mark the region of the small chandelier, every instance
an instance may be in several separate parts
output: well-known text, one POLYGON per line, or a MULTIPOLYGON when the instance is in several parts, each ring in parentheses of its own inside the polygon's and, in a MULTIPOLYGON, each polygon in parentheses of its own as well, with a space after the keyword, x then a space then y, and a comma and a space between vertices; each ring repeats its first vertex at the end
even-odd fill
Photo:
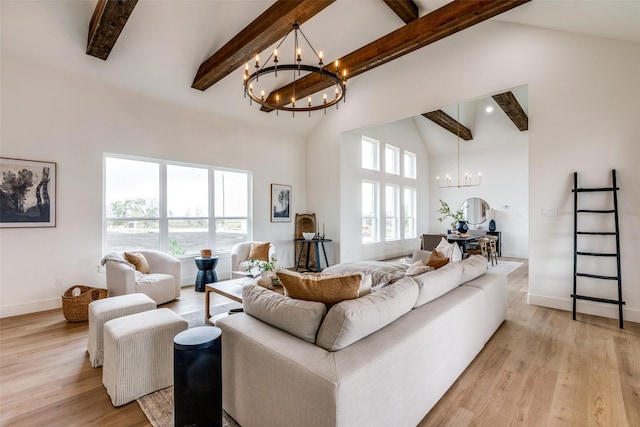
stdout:
POLYGON ((453 188, 470 187, 477 186, 481 185, 482 173, 477 173, 478 179, 477 183, 473 183, 473 175, 466 172, 464 174, 464 181, 461 181, 460 166, 460 107, 458 103, 457 112, 458 116, 457 121, 457 184, 452 184, 452 178, 449 174, 445 175, 445 180, 441 183, 440 176, 436 176, 437 184, 439 188, 453 188))
POLYGON ((250 75, 249 70, 249 63, 245 64, 245 70, 243 80, 244 94, 250 96, 250 104, 254 101, 261 105, 270 111, 275 109, 277 114, 279 110, 291 111, 295 117, 295 112, 309 112, 324 109, 326 115, 326 108, 337 105, 339 101, 345 99, 346 89, 346 70, 342 70, 342 77, 337 59, 332 67, 328 67, 323 64, 323 52, 316 52, 296 21, 290 30, 280 42, 264 64, 260 66, 259 53, 255 57, 255 71, 250 75), (335 88, 333 96, 329 99, 325 92, 321 100, 313 99, 310 95, 306 100, 296 97, 296 83, 302 76, 302 72, 319 75, 324 79, 330 80, 335 88), (292 96, 288 99, 284 99, 277 92, 272 96, 265 97, 265 90, 257 88, 261 78, 269 74, 273 74, 274 79, 279 73, 291 73, 292 79, 292 96), (280 47, 293 30, 294 36, 293 62, 289 64, 279 64, 278 56, 280 47), (299 44, 298 32, 300 33, 315 56, 318 64, 317 66, 313 65, 302 64, 302 51, 299 44))

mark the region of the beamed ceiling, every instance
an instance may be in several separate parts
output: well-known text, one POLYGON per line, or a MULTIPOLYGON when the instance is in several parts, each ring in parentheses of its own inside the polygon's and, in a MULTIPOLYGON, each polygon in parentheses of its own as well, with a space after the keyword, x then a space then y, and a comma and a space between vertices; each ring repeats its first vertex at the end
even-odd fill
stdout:
MULTIPOLYGON (((346 69, 350 79, 379 66, 526 3, 531 0, 477 0, 473 1, 455 0, 419 18, 417 4, 410 0, 383 0, 389 9, 407 24, 339 58, 332 59, 328 64, 338 60, 342 69, 346 69)), ((302 24, 330 6, 336 0, 277 0, 259 16, 250 22, 238 33, 200 65, 193 81, 192 88, 204 91, 241 67, 257 54, 261 53, 286 35, 295 21, 302 24)), ((106 60, 113 49, 138 0, 99 0, 89 26, 87 54, 106 60)), ((330 82, 312 73, 297 80, 295 92, 298 99, 312 95, 329 87, 330 82)), ((275 89, 268 96, 268 101, 275 104, 276 94, 282 100, 290 100, 293 94, 293 85, 289 84, 275 89)), ((497 101, 503 109, 508 108, 514 114, 518 114, 512 100, 497 101)), ((449 125, 456 121, 442 112, 438 124, 443 125, 446 121, 449 125)), ((436 112, 431 112, 429 118, 435 121, 436 112)), ((471 139, 471 132, 463 127, 471 139)), ((268 108, 262 107, 262 111, 269 112, 268 108)))

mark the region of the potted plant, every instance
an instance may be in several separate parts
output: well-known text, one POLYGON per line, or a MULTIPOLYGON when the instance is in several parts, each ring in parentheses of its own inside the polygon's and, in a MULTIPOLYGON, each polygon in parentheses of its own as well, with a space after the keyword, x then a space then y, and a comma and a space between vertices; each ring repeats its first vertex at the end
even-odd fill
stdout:
POLYGON ((451 222, 452 231, 456 229, 461 232, 465 232, 466 222, 464 216, 464 212, 461 208, 454 212, 452 212, 448 204, 440 199, 439 201, 441 205, 438 211, 442 216, 438 219, 441 223, 445 218, 450 218, 454 221, 451 222))

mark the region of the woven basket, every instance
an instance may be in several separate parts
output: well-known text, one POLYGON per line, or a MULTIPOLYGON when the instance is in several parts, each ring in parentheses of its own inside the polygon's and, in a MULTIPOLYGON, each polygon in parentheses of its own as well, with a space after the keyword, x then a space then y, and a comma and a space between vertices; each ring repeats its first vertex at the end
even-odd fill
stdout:
POLYGON ((107 297, 107 289, 90 287, 81 285, 75 285, 66 290, 62 297, 62 307, 64 316, 68 322, 80 322, 88 320, 88 305, 93 301, 107 297), (77 296, 72 296, 72 289, 77 288, 81 289, 81 294, 77 296))

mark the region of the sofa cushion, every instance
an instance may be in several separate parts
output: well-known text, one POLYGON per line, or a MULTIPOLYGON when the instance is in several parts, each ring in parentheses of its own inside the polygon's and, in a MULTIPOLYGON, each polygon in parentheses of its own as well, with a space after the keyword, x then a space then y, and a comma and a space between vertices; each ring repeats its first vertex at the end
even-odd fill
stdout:
POLYGON ((450 243, 443 237, 440 242, 435 249, 436 250, 442 253, 449 258, 451 262, 458 262, 462 260, 462 253, 457 243, 450 243))
POLYGON ((261 261, 269 261, 268 251, 269 253, 270 242, 266 242, 264 243, 251 243, 250 253, 249 254, 248 259, 253 259, 261 261))
POLYGON ((363 274, 359 273, 343 275, 339 275, 318 273, 308 273, 302 274, 284 269, 279 269, 277 273, 286 295, 292 298, 310 301, 317 301, 326 304, 328 308, 337 303, 345 300, 358 298, 359 293, 359 289, 364 278, 363 274))
POLYGON ((461 284, 468 282, 484 274, 488 270, 487 260, 484 256, 480 255, 472 255, 459 263, 463 268, 461 280, 461 284))
POLYGON ((143 274, 147 274, 150 272, 150 268, 145 256, 141 253, 124 252, 125 257, 127 261, 135 266, 136 270, 143 274))
POLYGON ((426 265, 433 268, 433 269, 437 269, 442 267, 449 263, 450 259, 446 256, 440 252, 435 249, 431 254, 429 258, 426 263, 426 265))
POLYGON ((460 285, 462 276, 463 267, 458 263, 450 263, 439 269, 410 278, 419 284, 419 293, 416 301, 414 307, 418 307, 427 303, 445 294, 460 285))
POLYGON ((385 287, 378 291, 357 299, 340 302, 331 308, 319 329, 316 344, 328 351, 336 351, 348 346, 384 327, 411 310, 418 294, 418 287, 413 280, 406 278, 385 287))
POLYGON ((323 303, 310 301, 296 300, 254 284, 250 284, 243 287, 242 291, 244 312, 264 322, 311 343, 315 342, 318 329, 326 313, 326 308, 323 303))

